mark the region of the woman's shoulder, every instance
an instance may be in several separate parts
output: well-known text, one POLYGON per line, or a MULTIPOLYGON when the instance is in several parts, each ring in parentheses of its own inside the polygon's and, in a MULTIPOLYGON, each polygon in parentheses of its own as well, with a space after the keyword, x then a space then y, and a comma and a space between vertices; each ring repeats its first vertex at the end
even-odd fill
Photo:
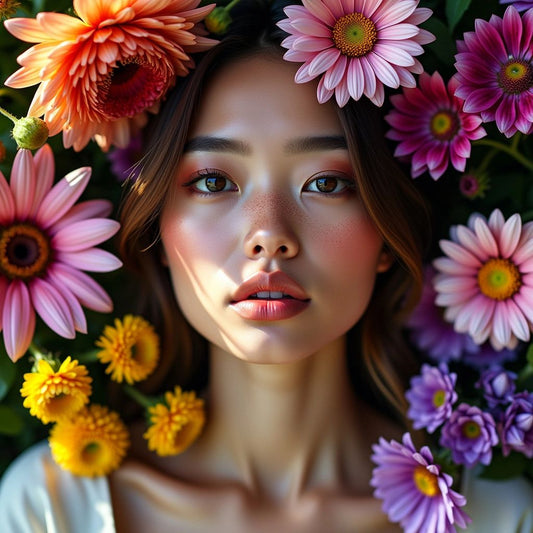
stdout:
POLYGON ((493 531, 515 533, 533 533, 533 483, 522 477, 518 477, 505 480, 493 480, 476 477, 473 472, 467 470, 464 475, 462 492, 467 499, 466 511, 472 517, 472 523, 467 530, 468 533, 475 533, 493 531))
POLYGON ((0 515, 6 531, 10 533, 28 533, 52 531, 59 533, 78 531, 81 523, 88 533, 96 532, 111 533, 115 531, 108 483, 105 477, 91 478, 76 476, 60 468, 53 460, 47 442, 42 442, 33 446, 20 455, 8 468, 0 481, 0 515))

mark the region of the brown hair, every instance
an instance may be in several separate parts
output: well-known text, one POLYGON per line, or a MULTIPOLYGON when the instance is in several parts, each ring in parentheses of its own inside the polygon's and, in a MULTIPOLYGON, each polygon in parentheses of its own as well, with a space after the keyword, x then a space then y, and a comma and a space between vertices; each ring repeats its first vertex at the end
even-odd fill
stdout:
MULTIPOLYGON (((142 293, 141 310, 158 327, 161 334, 164 358, 151 384, 158 387, 168 375, 169 385, 178 382, 186 386, 198 385, 194 378, 206 365, 206 342, 190 327, 177 307, 168 273, 161 263, 161 251, 159 243, 159 217, 173 180, 203 88, 216 69, 231 61, 261 52, 280 54, 280 30, 274 29, 272 16, 255 2, 253 16, 241 19, 237 12, 236 33, 223 39, 221 43, 204 54, 191 74, 179 82, 148 132, 149 144, 142 162, 142 170, 125 196, 121 210, 120 250, 126 266, 138 274, 142 293)), ((362 200, 391 253, 396 259, 394 266, 386 273, 380 274, 369 306, 359 325, 350 334, 351 342, 360 343, 367 370, 384 395, 398 407, 403 396, 402 371, 409 370, 409 353, 402 338, 402 321, 418 299, 422 284, 422 261, 428 239, 429 220, 424 201, 410 180, 400 170, 388 151, 384 135, 380 110, 366 100, 350 103, 338 111, 345 134, 362 200)), ((250 1, 240 0, 239 9, 250 14, 250 1)))

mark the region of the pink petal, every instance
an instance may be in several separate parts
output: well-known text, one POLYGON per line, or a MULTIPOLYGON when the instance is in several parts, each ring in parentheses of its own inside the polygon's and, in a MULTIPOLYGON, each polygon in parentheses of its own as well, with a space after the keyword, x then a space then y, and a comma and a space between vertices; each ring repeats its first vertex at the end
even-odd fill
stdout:
MULTIPOLYGON (((465 100, 463 110, 467 113, 475 113, 483 111, 492 107, 501 97, 501 90, 490 88, 478 88, 480 89, 475 89, 470 92, 465 100)), ((459 91, 457 91, 456 95, 460 96, 459 91)))
POLYGON ((53 153, 51 147, 47 144, 46 144, 36 152, 33 160, 36 173, 35 193, 32 213, 35 214, 38 210, 38 208, 45 196, 51 188, 53 184, 55 172, 55 165, 53 153))
POLYGON ((500 303, 495 306, 493 318, 493 330, 492 335, 497 341, 501 346, 507 346, 510 341, 511 337, 511 329, 509 321, 509 318, 506 307, 500 303))
POLYGON ((457 239, 459 243, 475 255, 480 261, 484 262, 489 258, 490 254, 480 246, 479 240, 476 234, 469 228, 461 225, 457 227, 457 239))
POLYGON ((314 77, 321 74, 333 66, 338 59, 341 55, 340 51, 336 48, 331 48, 318 53, 315 57, 309 64, 309 75, 314 77))
POLYGON ((85 315, 78 299, 66 286, 60 283, 58 284, 55 283, 56 279, 48 275, 47 280, 63 297, 68 307, 73 320, 75 330, 83 333, 87 333, 87 323, 85 315))
POLYGON ((2 321, 4 342, 6 350, 9 356, 14 362, 24 355, 29 347, 34 335, 35 325, 35 312, 31 302, 29 291, 24 283, 19 280, 15 280, 10 283, 6 293, 2 314, 2 321))
POLYGON ((332 32, 330 28, 321 22, 315 19, 309 17, 305 18, 301 17, 292 21, 292 27, 304 34, 311 36, 322 37, 331 39, 332 32))
POLYGON ((32 209, 35 190, 35 171, 33 157, 30 150, 24 149, 19 149, 14 159, 12 169, 10 185, 15 202, 15 210, 17 218, 24 221, 30 214, 32 209))
POLYGON ((63 216, 73 205, 81 195, 88 183, 91 175, 91 167, 83 167, 69 173, 52 188, 45 197, 36 215, 36 222, 45 229, 51 226, 63 216))
POLYGON ((302 36, 294 40, 293 47, 296 50, 306 52, 320 52, 332 48, 332 43, 331 39, 322 38, 314 37, 302 36))
POLYGON ((520 57, 522 51, 521 49, 522 27, 522 20, 518 12, 513 8, 512 10, 510 5, 506 10, 503 17, 502 32, 504 41, 511 55, 515 57, 520 57))
POLYGON ((433 260, 432 265, 438 270, 443 273, 447 274, 467 276, 470 275, 475 275, 475 270, 470 267, 461 264, 447 257, 440 257, 433 260))
POLYGON ((353 62, 348 63, 346 56, 340 55, 338 59, 331 68, 328 69, 324 76, 324 85, 326 89, 330 90, 334 90, 342 81, 345 75, 347 65, 351 65, 353 62))
POLYGON ((373 68, 376 76, 381 82, 390 87, 395 88, 399 88, 399 78, 396 72, 388 62, 375 53, 371 52, 367 56, 369 62, 373 68))
POLYGON ((6 296, 8 287, 9 287, 9 282, 6 277, 0 276, 0 332, 2 329, 2 311, 3 309, 6 296))
POLYGON ((111 312, 113 308, 113 304, 111 299, 107 293, 98 283, 85 273, 62 263, 54 263, 49 269, 49 276, 55 286, 58 287, 64 286, 68 288, 80 302, 84 306, 95 311, 106 313, 111 312))
POLYGON ((30 289, 32 297, 33 306, 42 319, 54 332, 63 337, 71 339, 75 338, 75 333, 74 320, 71 312, 69 306, 62 295, 53 285, 41 278, 34 278, 30 283, 30 289))
POLYGON ((74 223, 83 220, 95 218, 105 218, 109 216, 112 211, 112 203, 107 200, 94 199, 96 200, 90 200, 76 204, 50 229, 50 234, 55 234, 60 230, 74 223))
POLYGON ((517 338, 522 341, 527 342, 530 338, 530 334, 529 325, 526 320, 524 315, 521 311, 517 304, 511 299, 509 299, 504 302, 506 306, 509 319, 510 326, 512 331, 517 338))
POLYGON ((325 87, 324 81, 324 77, 322 77, 319 82, 317 88, 317 96, 318 102, 322 104, 323 103, 327 102, 333 95, 334 94, 334 90, 330 90, 325 87))
POLYGON ((82 270, 96 272, 107 272, 115 270, 122 266, 122 262, 112 254, 104 250, 97 248, 93 248, 75 252, 64 252, 58 251, 56 255, 58 261, 65 263, 77 269, 82 270))
POLYGON ((474 229, 484 253, 485 252, 490 256, 496 257, 499 255, 499 251, 498 246, 496 240, 493 235, 488 226, 481 218, 477 218, 474 223, 474 229))
POLYGON ((57 250, 71 252, 79 251, 99 244, 114 235, 120 227, 119 223, 113 220, 107 219, 88 219, 73 223, 59 231, 52 237, 52 247, 57 250))
POLYGON ((374 53, 379 55, 384 61, 397 65, 406 67, 414 64, 414 58, 409 54, 400 48, 393 45, 389 45, 384 43, 378 43, 374 46, 373 51, 374 53))
POLYGON ((509 258, 515 251, 521 236, 521 228, 522 226, 520 214, 514 214, 506 221, 502 229, 499 241, 499 246, 502 257, 509 258))
MULTIPOLYGON (((302 0, 303 5, 308 9, 310 13, 316 17, 317 19, 322 21, 329 26, 333 27, 338 17, 329 9, 329 6, 318 0, 302 0)), ((287 9, 285 7, 285 12, 287 9)))
POLYGON ((365 79, 363 70, 360 61, 351 60, 348 66, 347 81, 347 85, 348 91, 351 97, 356 101, 360 99, 363 93, 365 84, 365 79))
POLYGON ((439 244, 444 253, 454 260, 466 266, 479 268, 481 265, 481 263, 477 257, 463 247, 454 242, 442 239, 444 240, 439 240, 439 244))
POLYGON ((337 103, 339 107, 343 107, 348 103, 350 96, 346 83, 341 83, 336 87, 335 92, 335 96, 337 103))
POLYGON ((15 216, 15 202, 10 187, 2 172, 0 170, 0 225, 6 225, 12 222, 15 216))

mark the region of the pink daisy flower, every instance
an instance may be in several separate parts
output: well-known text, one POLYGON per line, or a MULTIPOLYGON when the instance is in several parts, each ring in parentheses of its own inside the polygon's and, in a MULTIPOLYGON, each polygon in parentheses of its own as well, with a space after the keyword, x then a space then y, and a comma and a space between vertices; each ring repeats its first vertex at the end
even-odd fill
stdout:
POLYGON ((303 63, 295 77, 296 83, 306 83, 321 75, 317 91, 318 101, 323 104, 335 94, 338 105, 342 107, 347 103, 350 97, 357 101, 364 94, 376 105, 381 106, 384 101, 384 86, 396 88, 400 86, 412 87, 416 85, 413 73, 420 74, 424 69, 415 57, 423 53, 422 45, 434 41, 434 36, 417 26, 431 16, 432 11, 426 8, 417 8, 418 0, 303 0, 303 6, 294 5, 283 8, 288 18, 279 22, 278 26, 290 35, 282 42, 282 46, 288 49, 284 56, 285 60, 303 63))
POLYGON ((468 226, 458 225, 451 228, 451 240, 440 240, 440 246, 446 256, 435 259, 433 265, 439 272, 433 281, 437 293, 436 304, 446 308, 444 318, 453 323, 456 331, 470 334, 477 344, 482 344, 487 338, 495 349, 514 348, 519 340, 529 341, 533 318, 533 221, 523 225, 518 213, 505 220, 500 210, 496 208, 487 220, 477 212, 468 219, 468 226))
POLYGON ((481 119, 478 115, 465 113, 462 109, 463 101, 453 95, 458 84, 453 77, 446 86, 440 74, 436 72, 431 76, 424 72, 419 76, 419 87, 403 89, 403 94, 392 95, 390 99, 395 108, 385 118, 392 128, 385 136, 401 143, 395 149, 395 157, 411 159, 411 174, 414 179, 427 170, 433 179, 438 179, 447 169, 450 161, 455 169, 462 172, 470 155, 471 148, 470 141, 478 139, 486 135, 486 131, 481 126, 481 119))
POLYGON ((515 7, 509 6, 505 12, 503 18, 493 15, 488 22, 478 18, 475 23, 475 32, 464 33, 464 41, 458 41, 457 45, 459 53, 455 56, 459 84, 455 94, 465 100, 464 111, 468 113, 480 113, 484 122, 495 121, 497 127, 505 136, 510 137, 518 131, 527 134, 531 132, 533 121, 533 70, 532 61, 533 49, 531 45, 533 37, 533 10, 528 10, 521 18, 515 7))
POLYGON ((33 157, 29 150, 20 150, 16 153, 9 184, 0 171, 0 324, 7 353, 14 362, 27 351, 34 334, 37 313, 54 332, 66 338, 74 338, 76 331, 87 332, 86 320, 81 305, 100 312, 110 312, 113 304, 106 292, 91 278, 80 270, 106 272, 117 269, 122 263, 109 252, 93 247, 114 235, 119 227, 118 222, 105 218, 111 211, 111 203, 105 200, 90 200, 74 205, 88 184, 91 173, 90 167, 83 167, 71 172, 53 186, 55 165, 51 148, 46 144, 33 157))

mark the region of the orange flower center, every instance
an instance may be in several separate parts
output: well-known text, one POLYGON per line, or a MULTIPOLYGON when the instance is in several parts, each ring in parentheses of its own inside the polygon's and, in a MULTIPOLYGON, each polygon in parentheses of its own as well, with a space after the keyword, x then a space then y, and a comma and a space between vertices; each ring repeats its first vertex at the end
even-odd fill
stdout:
POLYGON ((510 298, 519 291, 521 284, 521 276, 519 271, 515 264, 508 259, 498 258, 491 258, 481 267, 478 273, 478 284, 480 289, 483 294, 492 299, 501 301, 510 298))
POLYGON ((139 58, 132 58, 119 62, 115 68, 110 71, 106 79, 99 83, 98 90, 98 102, 100 112, 109 118, 114 119, 127 117, 131 118, 151 107, 163 96, 169 84, 168 75, 163 74, 163 71, 139 58))
POLYGON ((443 141, 448 141, 455 137, 459 129, 459 121, 457 115, 447 110, 442 110, 433 115, 430 121, 430 126, 431 134, 437 139, 443 141))
POLYGON ((48 236, 44 234, 41 230, 30 224, 21 223, 12 225, 6 228, 0 228, 0 273, 11 279, 19 279, 26 280, 41 274, 46 268, 51 258, 51 250, 48 236))
POLYGON ((440 491, 438 485, 438 480, 436 475, 428 471, 426 467, 419 465, 414 470, 413 474, 413 478, 416 488, 424 495, 429 497, 433 497, 437 495, 440 491))
POLYGON ((509 94, 519 94, 528 91, 533 85, 533 70, 530 63, 520 59, 511 58, 507 63, 503 64, 499 73, 498 74, 498 81, 500 86, 503 91, 509 94))
POLYGON ((365 55, 372 50, 377 40, 377 30, 374 22, 366 17, 362 14, 357 12, 344 15, 335 22, 333 29, 333 40, 336 47, 345 55, 351 57, 360 57, 365 55))

